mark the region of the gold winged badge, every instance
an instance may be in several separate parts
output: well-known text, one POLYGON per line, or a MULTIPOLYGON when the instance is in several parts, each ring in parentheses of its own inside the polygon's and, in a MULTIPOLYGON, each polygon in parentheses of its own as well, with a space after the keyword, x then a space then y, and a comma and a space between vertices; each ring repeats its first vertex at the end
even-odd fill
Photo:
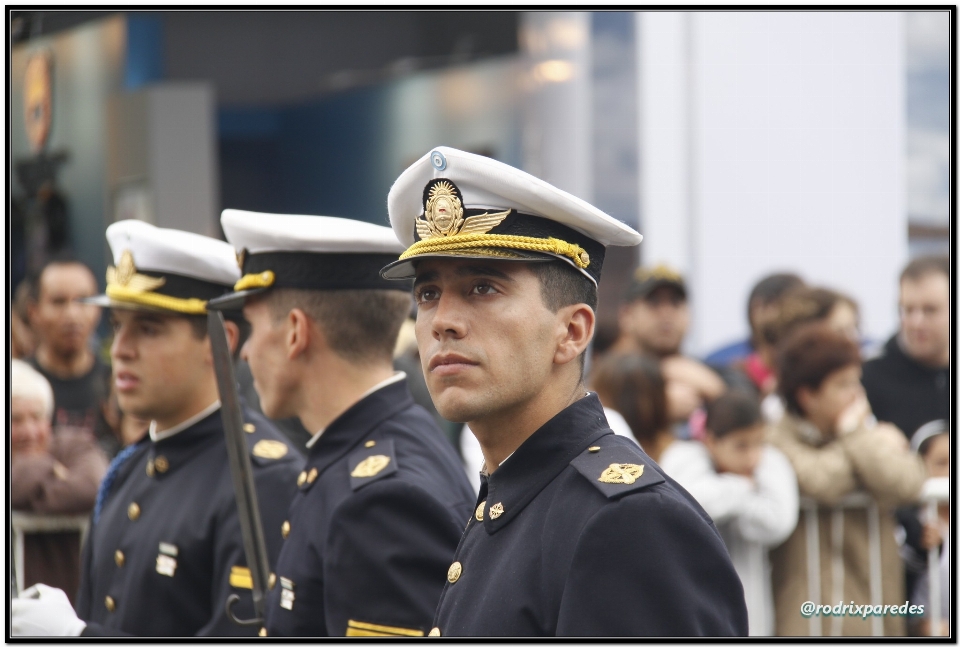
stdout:
POLYGON ((421 241, 437 237, 447 237, 475 233, 486 233, 502 222, 510 213, 510 209, 500 212, 480 214, 463 218, 463 205, 452 184, 446 181, 439 181, 430 189, 422 218, 416 220, 417 233, 421 241))
POLYGON ((148 292, 153 291, 165 284, 165 279, 152 277, 138 273, 134 263, 132 254, 128 249, 122 253, 120 261, 116 267, 108 267, 106 277, 108 286, 117 286, 133 292, 148 292))

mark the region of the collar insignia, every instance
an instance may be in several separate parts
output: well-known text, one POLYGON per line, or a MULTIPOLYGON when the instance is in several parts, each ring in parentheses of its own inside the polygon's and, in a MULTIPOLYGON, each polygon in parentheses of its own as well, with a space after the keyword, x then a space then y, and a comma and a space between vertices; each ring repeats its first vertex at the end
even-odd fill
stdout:
POLYGON ((288 450, 287 445, 280 441, 263 439, 257 442, 252 449, 252 454, 258 457, 270 459, 278 459, 287 454, 288 450))
POLYGON ((108 267, 106 277, 108 285, 122 287, 135 292, 148 292, 153 291, 165 284, 165 279, 152 277, 137 273, 132 254, 129 250, 123 250, 119 264, 115 267, 108 267))
POLYGON ((417 235, 422 240, 438 237, 447 237, 475 233, 479 234, 486 233, 501 223, 510 213, 510 209, 500 212, 480 214, 463 218, 464 211, 458 190, 454 184, 446 180, 438 180, 430 187, 422 216, 416 220, 417 235))
POLYGON ((390 457, 385 455, 374 455, 366 458, 357 465, 351 473, 351 477, 362 478, 366 478, 374 476, 384 469, 390 462, 390 457))
POLYGON ((620 484, 631 485, 643 474, 644 469, 644 465, 628 464, 621 464, 613 463, 603 471, 598 480, 603 483, 620 484))

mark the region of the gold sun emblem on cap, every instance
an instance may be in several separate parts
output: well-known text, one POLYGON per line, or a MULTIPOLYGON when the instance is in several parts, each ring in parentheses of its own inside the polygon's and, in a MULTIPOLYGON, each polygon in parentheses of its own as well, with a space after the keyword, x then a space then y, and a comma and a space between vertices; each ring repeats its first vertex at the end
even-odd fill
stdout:
POLYGON ((431 187, 424 209, 423 217, 416 220, 417 233, 421 241, 436 237, 449 237, 463 234, 478 233, 486 233, 501 223, 512 210, 492 213, 485 213, 463 218, 463 206, 454 186, 451 182, 444 180, 438 182, 431 187))
POLYGON ((147 292, 155 290, 165 283, 165 279, 152 277, 138 273, 130 250, 124 250, 116 267, 108 267, 106 276, 107 284, 122 287, 132 291, 141 292, 147 292))
POLYGON ((644 470, 644 465, 628 464, 618 464, 614 463, 604 470, 598 480, 603 483, 620 484, 633 484, 642 474, 644 470))

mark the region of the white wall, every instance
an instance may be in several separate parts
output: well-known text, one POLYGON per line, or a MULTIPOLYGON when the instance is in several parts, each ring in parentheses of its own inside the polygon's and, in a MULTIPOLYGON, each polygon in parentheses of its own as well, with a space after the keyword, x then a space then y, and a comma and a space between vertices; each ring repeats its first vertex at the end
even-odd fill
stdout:
POLYGON ((641 162, 643 262, 666 261, 686 271, 691 288, 694 319, 687 350, 699 354, 746 333, 745 302, 752 284, 768 272, 794 270, 810 282, 836 288, 853 296, 860 304, 864 334, 881 339, 896 330, 897 275, 908 257, 904 179, 904 49, 901 13, 878 12, 759 12, 638 14, 641 98, 641 162))

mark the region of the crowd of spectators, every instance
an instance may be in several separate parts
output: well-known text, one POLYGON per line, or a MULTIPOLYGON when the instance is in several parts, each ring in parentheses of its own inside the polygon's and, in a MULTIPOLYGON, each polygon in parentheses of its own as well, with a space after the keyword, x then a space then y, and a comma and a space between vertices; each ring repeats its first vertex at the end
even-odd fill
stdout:
MULTIPOLYGON (((920 603, 928 606, 927 551, 938 548, 943 570, 948 565, 949 508, 942 504, 935 519, 919 501, 925 479, 949 475, 949 263, 943 258, 919 258, 905 267, 900 280, 900 330, 875 348, 859 333, 859 311, 854 298, 790 273, 773 274, 757 282, 745 306, 750 335, 699 359, 684 353, 683 344, 690 322, 690 295, 682 275, 665 266, 637 269, 619 306, 618 335, 608 348, 595 347, 587 380, 604 405, 612 429, 633 438, 665 472, 691 493, 716 523, 743 583, 752 635, 810 635, 811 621, 800 614, 800 604, 810 598, 811 572, 818 572, 820 601, 872 601, 868 542, 879 541, 884 604, 920 603), (810 533, 819 534, 820 564, 808 564, 810 533), (855 494, 864 504, 840 506, 855 494), (879 537, 871 521, 873 513, 879 513, 879 537)), ((70 259, 54 259, 15 291, 11 320, 12 353, 11 504, 16 511, 48 515, 89 513, 108 462, 122 448, 141 440, 149 423, 119 411, 97 332, 100 309, 81 300, 96 293, 96 281, 87 266, 70 259)), ((75 592, 80 536, 56 533, 29 537, 24 548, 24 585, 40 582, 75 592)), ((821 618, 823 635, 871 635, 871 620, 850 616, 821 618)), ((884 617, 884 635, 930 635, 929 616, 884 617)), ((396 365, 416 377, 419 361, 410 334, 397 341, 396 365)), ((469 475, 475 478, 481 453, 466 429, 458 437, 469 475)), ((947 624, 950 604, 944 596, 942 617, 947 624)), ((429 404, 425 387, 417 398, 429 404)), ((455 442, 458 430, 448 427, 455 442)))
MULTIPOLYGON (((667 267, 639 268, 625 293, 620 311, 620 336, 593 364, 589 382, 613 418, 622 418, 639 444, 668 474, 687 489, 716 523, 744 585, 752 635, 872 635, 873 620, 849 614, 810 619, 799 612, 804 601, 872 603, 877 591, 870 577, 880 577, 882 604, 929 604, 926 551, 938 547, 943 571, 941 636, 949 617, 946 576, 949 511, 944 503, 936 519, 927 518, 927 507, 918 505, 925 480, 949 474, 949 263, 944 258, 919 258, 905 267, 900 280, 900 330, 878 349, 860 336, 859 309, 853 297, 824 286, 809 285, 793 273, 773 274, 757 282, 746 304, 751 336, 708 354, 702 362, 681 353, 689 318, 688 294, 682 276, 667 267), (811 536, 818 539, 820 564, 809 563, 811 536), (879 550, 879 571, 871 562, 871 541, 879 550)), ((883 635, 930 635, 929 613, 883 617, 883 635)))

